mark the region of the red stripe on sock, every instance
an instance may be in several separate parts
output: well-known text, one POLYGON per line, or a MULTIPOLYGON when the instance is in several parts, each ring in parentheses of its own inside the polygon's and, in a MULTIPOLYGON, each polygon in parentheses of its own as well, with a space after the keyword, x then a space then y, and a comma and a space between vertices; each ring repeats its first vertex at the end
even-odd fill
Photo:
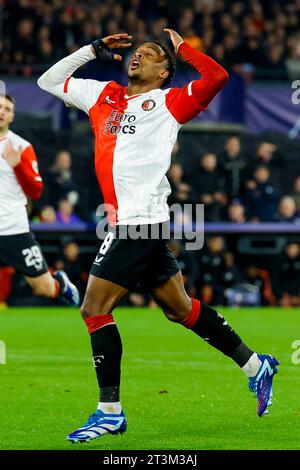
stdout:
POLYGON ((114 324, 114 320, 112 314, 106 314, 104 315, 98 315, 87 318, 84 320, 87 326, 88 330, 90 334, 99 329, 107 325, 108 324, 114 324))
POLYGON ((200 301, 196 299, 192 298, 192 307, 191 311, 184 321, 180 323, 184 326, 189 329, 192 329, 195 325, 198 319, 200 313, 201 305, 200 301))
POLYGON ((55 288, 54 298, 58 297, 60 293, 60 284, 58 280, 54 278, 53 277, 55 288))

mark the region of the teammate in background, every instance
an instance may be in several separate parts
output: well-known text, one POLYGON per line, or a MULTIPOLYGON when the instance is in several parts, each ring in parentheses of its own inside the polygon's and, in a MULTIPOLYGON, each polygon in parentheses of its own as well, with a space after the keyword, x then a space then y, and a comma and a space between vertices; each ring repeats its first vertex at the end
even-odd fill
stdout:
POLYGON ((10 130, 9 126, 14 118, 14 99, 8 94, 0 97, 0 263, 14 268, 22 274, 37 296, 42 296, 51 298, 64 297, 69 305, 79 305, 79 295, 77 289, 70 281, 64 271, 58 271, 51 276, 44 258, 32 232, 30 232, 28 218, 26 210, 27 197, 35 200, 39 198, 43 189, 43 182, 39 173, 36 155, 31 144, 10 130))
POLYGON ((151 294, 157 304, 161 306, 167 318, 189 329, 236 362, 249 378, 249 386, 258 398, 258 416, 265 414, 270 403, 273 376, 277 371, 278 361, 271 356, 259 355, 246 346, 225 320, 217 311, 194 298, 190 298, 185 292, 179 266, 165 239, 124 239, 122 232, 136 226, 137 230, 144 225, 150 230, 156 224, 161 224, 169 220, 169 210, 166 202, 171 189, 165 175, 170 165, 171 152, 181 125, 189 121, 206 108, 215 95, 224 87, 228 78, 226 71, 211 58, 188 45, 174 30, 166 29, 170 36, 176 53, 196 69, 202 79, 192 81, 182 88, 161 88, 168 85, 175 71, 175 62, 169 50, 159 43, 148 42, 141 45, 134 52, 128 67, 129 84, 125 88, 113 81, 105 82, 71 78, 75 70, 96 57, 101 61, 110 60, 122 60, 121 56, 113 53, 111 49, 131 46, 129 34, 115 34, 83 47, 54 65, 38 79, 38 86, 62 99, 69 106, 74 106, 88 113, 95 136, 95 163, 97 176, 108 211, 109 222, 120 230, 110 231, 102 244, 92 267, 82 308, 82 315, 90 333, 93 355, 100 391, 100 397, 97 411, 90 416, 86 424, 67 437, 72 442, 86 442, 108 433, 117 434, 126 431, 126 419, 121 406, 119 393, 122 343, 112 312, 122 298, 138 283, 151 294))

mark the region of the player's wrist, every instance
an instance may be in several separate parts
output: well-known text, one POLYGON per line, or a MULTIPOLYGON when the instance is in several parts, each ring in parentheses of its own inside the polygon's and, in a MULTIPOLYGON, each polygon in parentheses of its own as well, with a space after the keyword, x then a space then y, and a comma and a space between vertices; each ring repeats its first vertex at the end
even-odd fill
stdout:
POLYGON ((181 41, 177 44, 175 48, 175 52, 178 54, 179 53, 179 49, 182 44, 184 44, 184 40, 181 41))
POLYGON ((95 57, 100 61, 103 62, 110 62, 114 60, 114 54, 108 45, 100 38, 91 43, 91 48, 95 57))
POLYGON ((89 46, 89 51, 90 51, 93 58, 96 58, 96 55, 94 49, 92 45, 89 46))
POLYGON ((17 168, 21 168, 21 158, 20 160, 13 162, 8 162, 12 169, 17 170, 19 169, 17 168))

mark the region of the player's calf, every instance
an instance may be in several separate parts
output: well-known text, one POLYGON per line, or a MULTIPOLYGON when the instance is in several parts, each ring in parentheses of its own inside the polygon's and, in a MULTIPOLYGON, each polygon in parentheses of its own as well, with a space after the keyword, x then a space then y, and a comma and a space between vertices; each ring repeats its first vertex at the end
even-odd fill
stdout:
POLYGON ((36 277, 26 277, 26 280, 32 289, 34 295, 39 296, 51 298, 55 298, 59 295, 60 289, 60 285, 58 281, 51 276, 50 272, 46 273, 36 277))
POLYGON ((254 353, 255 352, 246 346, 221 314, 211 307, 203 303, 196 299, 192 299, 192 307, 188 315, 181 323, 185 327, 191 330, 211 345, 226 355, 230 357, 242 368, 249 360, 254 353))
POLYGON ((93 361, 97 377, 99 388, 99 401, 97 409, 100 412, 117 416, 121 413, 120 392, 121 359, 122 355, 122 344, 120 335, 112 314, 113 309, 126 290, 110 282, 90 275, 87 291, 81 309, 81 314, 90 334, 93 357, 93 361))
POLYGON ((74 306, 78 306, 80 301, 78 289, 76 287, 70 280, 67 275, 64 271, 58 271, 52 275, 49 271, 37 277, 30 277, 26 276, 26 280, 31 287, 35 296, 40 296, 54 299, 60 296, 64 298, 68 305, 74 306))
POLYGON ((258 416, 262 416, 268 412, 267 408, 271 404, 272 384, 274 376, 277 372, 278 361, 271 356, 259 355, 248 347, 235 332, 222 315, 214 309, 200 302, 196 299, 192 299, 192 305, 191 310, 184 320, 180 322, 183 326, 191 330, 211 345, 235 361, 249 378, 249 387, 251 391, 255 392, 258 402, 258 416))
POLYGON ((186 301, 185 315, 182 321, 183 315, 178 315, 176 306, 173 310, 168 309, 164 309, 166 316, 172 321, 176 321, 199 336, 212 346, 231 358, 242 368, 248 376, 254 376, 257 372, 260 366, 260 361, 256 353, 245 345, 242 340, 219 312, 196 299, 192 298, 189 303, 186 301), (189 310, 187 314, 188 307, 189 310))

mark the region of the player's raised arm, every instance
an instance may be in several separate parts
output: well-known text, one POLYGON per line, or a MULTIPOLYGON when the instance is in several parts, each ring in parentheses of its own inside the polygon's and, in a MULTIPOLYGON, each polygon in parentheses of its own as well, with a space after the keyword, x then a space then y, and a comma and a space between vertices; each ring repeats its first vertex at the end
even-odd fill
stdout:
POLYGON ((13 169, 20 185, 27 196, 34 200, 39 198, 43 190, 43 182, 39 173, 36 155, 33 147, 29 144, 25 149, 21 146, 17 149, 13 148, 12 143, 8 141, 3 152, 3 156, 2 156, 13 169))
POLYGON ((228 75, 225 69, 207 55, 201 52, 196 50, 184 41, 180 35, 175 31, 171 29, 165 29, 169 34, 175 50, 177 54, 187 61, 190 65, 194 67, 201 76, 201 79, 192 81, 183 88, 172 88, 166 97, 166 103, 169 110, 178 122, 183 124, 194 118, 200 112, 206 109, 211 100, 215 97, 218 92, 224 87, 228 80, 228 75))
POLYGON ((56 63, 39 78, 37 82, 39 87, 63 100, 67 105, 76 107, 88 113, 89 109, 96 101, 103 88, 106 86, 107 82, 101 82, 94 80, 73 79, 72 75, 78 68, 91 60, 97 59, 103 62, 116 60, 121 62, 122 58, 119 54, 112 53, 110 49, 131 47, 130 41, 131 37, 126 33, 120 33, 96 40, 90 45, 85 46, 56 63))

